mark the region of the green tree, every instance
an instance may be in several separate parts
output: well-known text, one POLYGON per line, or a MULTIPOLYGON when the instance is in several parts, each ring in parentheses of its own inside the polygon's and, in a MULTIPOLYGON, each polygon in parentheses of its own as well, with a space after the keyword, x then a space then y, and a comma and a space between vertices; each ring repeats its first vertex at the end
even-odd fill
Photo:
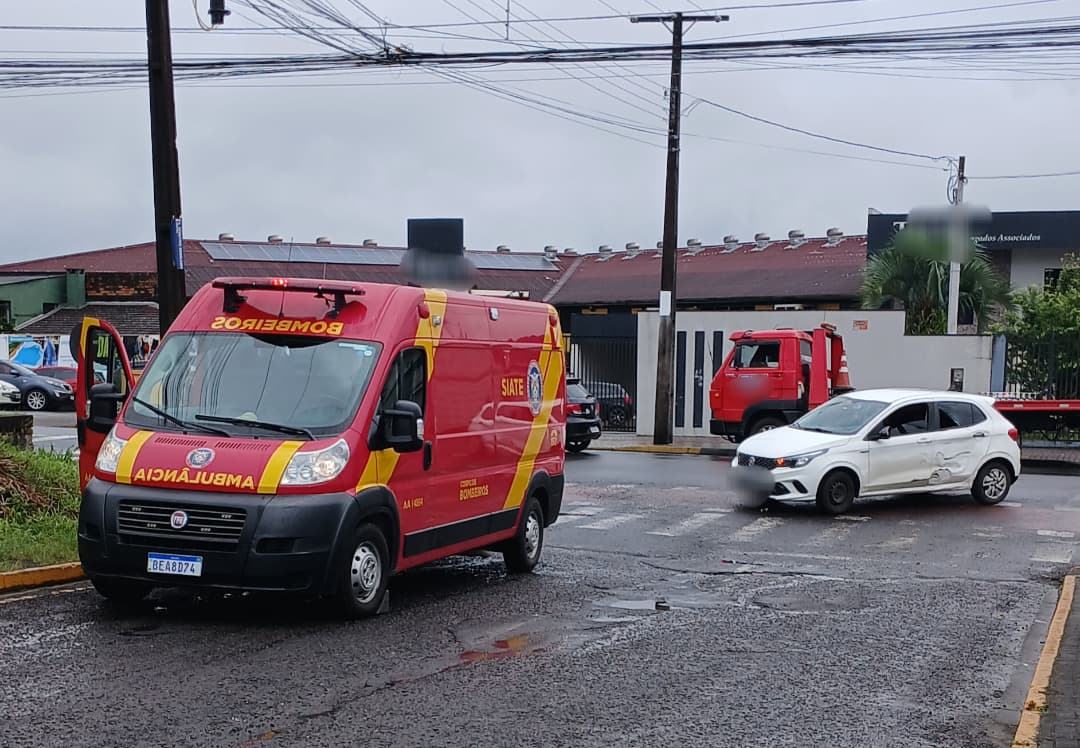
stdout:
MULTIPOLYGON (((895 237, 891 246, 868 260, 860 295, 863 309, 879 309, 891 304, 899 304, 906 312, 906 333, 912 335, 940 335, 946 333, 949 280, 949 262, 933 258, 946 256, 944 241, 903 231, 895 237)), ((971 259, 961 264, 959 305, 960 316, 974 319, 980 331, 986 331, 1002 309, 1011 309, 1013 303, 1010 284, 994 267, 987 254, 973 247, 971 259)))
POLYGON ((1061 273, 1055 284, 1045 289, 1034 286, 1017 291, 1014 295, 1014 305, 997 330, 1007 335, 1009 356, 1009 383, 1023 391, 1064 399, 1080 398, 1080 257, 1074 254, 1063 257, 1061 273))

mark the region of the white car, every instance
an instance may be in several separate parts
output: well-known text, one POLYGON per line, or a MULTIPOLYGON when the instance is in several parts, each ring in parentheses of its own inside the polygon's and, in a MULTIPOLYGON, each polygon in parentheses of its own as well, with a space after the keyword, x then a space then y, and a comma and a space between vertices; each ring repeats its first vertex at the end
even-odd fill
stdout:
POLYGON ((0 381, 0 406, 11 405, 21 405, 22 397, 20 390, 16 387, 8 382, 0 381))
POLYGON ((969 490, 977 503, 990 505, 1002 502, 1021 473, 1019 434, 1011 422, 994 409, 992 398, 949 391, 883 389, 852 392, 829 400, 789 425, 759 433, 741 442, 732 461, 734 484, 751 496, 784 501, 815 501, 820 509, 834 515, 848 511, 856 498, 907 493, 931 493, 969 490))

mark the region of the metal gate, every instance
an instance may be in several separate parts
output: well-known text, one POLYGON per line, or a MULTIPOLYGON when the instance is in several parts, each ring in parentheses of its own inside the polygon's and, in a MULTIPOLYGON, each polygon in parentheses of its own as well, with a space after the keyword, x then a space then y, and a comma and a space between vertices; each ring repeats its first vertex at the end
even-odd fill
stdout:
POLYGON ((637 385, 637 340, 633 338, 606 338, 569 336, 567 377, 580 379, 582 384, 597 399, 600 416, 606 431, 634 433, 636 429, 637 385))
POLYGON ((1057 400, 1080 399, 1080 336, 1054 337, 1043 339, 1026 339, 1011 337, 1007 340, 1005 381, 1007 392, 1016 395, 1024 395, 1057 400))

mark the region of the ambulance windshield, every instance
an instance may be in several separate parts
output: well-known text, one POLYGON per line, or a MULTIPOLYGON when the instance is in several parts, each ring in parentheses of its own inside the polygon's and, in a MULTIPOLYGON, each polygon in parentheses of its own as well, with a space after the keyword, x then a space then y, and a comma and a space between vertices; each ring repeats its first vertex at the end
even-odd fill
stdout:
POLYGON ((367 388, 382 346, 378 343, 321 337, 285 335, 256 335, 240 332, 178 333, 166 337, 141 377, 124 418, 132 425, 145 428, 175 429, 178 422, 209 425, 235 436, 256 436, 268 438, 292 438, 282 431, 254 424, 291 426, 320 437, 339 433, 350 423, 367 388))

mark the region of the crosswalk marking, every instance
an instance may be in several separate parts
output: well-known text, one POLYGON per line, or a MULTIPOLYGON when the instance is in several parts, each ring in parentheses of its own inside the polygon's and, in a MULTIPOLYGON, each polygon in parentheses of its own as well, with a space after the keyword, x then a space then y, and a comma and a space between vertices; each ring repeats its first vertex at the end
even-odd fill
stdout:
POLYGON ((853 523, 849 522, 834 522, 830 526, 817 533, 803 544, 809 546, 822 546, 833 545, 844 539, 857 526, 853 523))
POLYGON ((641 518, 642 514, 613 514, 590 523, 576 526, 580 529, 607 530, 630 521, 641 518))
POLYGON ((1041 544, 1036 553, 1030 557, 1032 561, 1050 563, 1068 563, 1071 561, 1074 549, 1074 544, 1052 541, 1041 544))
POLYGON ((880 547, 892 550, 896 550, 908 548, 915 544, 917 540, 917 535, 906 535, 891 538, 881 543, 880 547))
POLYGON ((1070 539, 1075 537, 1075 533, 1066 531, 1061 531, 1042 529, 1037 531, 1037 534, 1041 536, 1070 539))
POLYGON ((559 514, 567 516, 593 516, 603 511, 602 507, 587 505, 578 505, 572 504, 559 514))
POLYGON ((729 538, 732 542, 748 542, 761 534, 784 524, 784 520, 780 518, 766 517, 762 517, 744 526, 732 534, 729 538))
POLYGON ((1018 508, 1022 507, 1022 503, 1018 502, 1008 501, 1003 501, 998 505, 1003 507, 1018 508))
POLYGON ((679 522, 658 530, 650 530, 645 534, 673 537, 698 530, 723 517, 732 509, 698 512, 679 522))

